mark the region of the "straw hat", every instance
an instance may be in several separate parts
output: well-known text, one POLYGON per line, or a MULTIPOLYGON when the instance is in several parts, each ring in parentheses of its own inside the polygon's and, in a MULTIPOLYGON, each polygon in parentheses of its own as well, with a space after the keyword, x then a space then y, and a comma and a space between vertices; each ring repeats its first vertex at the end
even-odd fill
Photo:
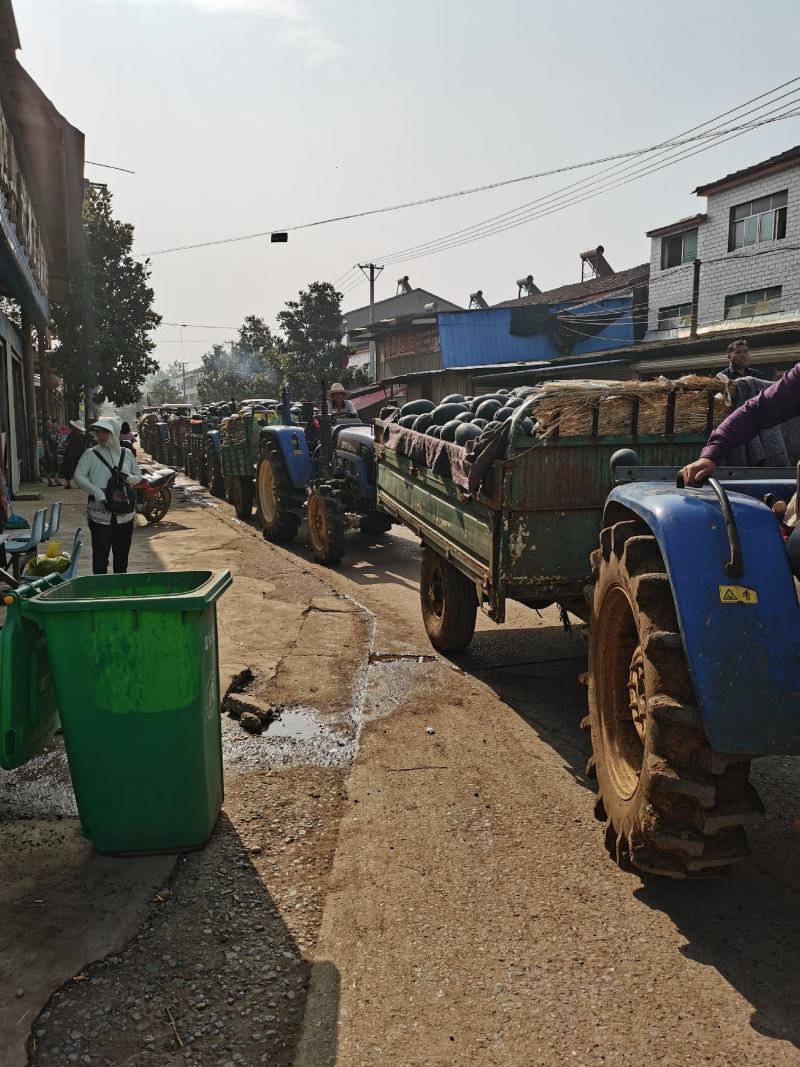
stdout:
POLYGON ((348 395, 347 391, 342 383, 336 382, 331 385, 327 396, 331 397, 335 394, 346 396, 348 395))
POLYGON ((81 420, 70 420, 69 425, 82 433, 86 432, 84 424, 81 420))

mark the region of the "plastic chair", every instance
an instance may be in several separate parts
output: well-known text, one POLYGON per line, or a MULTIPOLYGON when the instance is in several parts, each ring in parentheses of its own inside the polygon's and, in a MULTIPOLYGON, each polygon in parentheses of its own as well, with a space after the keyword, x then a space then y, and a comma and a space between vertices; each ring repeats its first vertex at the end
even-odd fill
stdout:
POLYGON ((58 531, 60 527, 60 520, 63 501, 55 501, 52 506, 49 519, 46 525, 42 540, 45 541, 51 539, 58 531))
POLYGON ((65 582, 75 577, 77 570, 83 544, 80 537, 82 531, 79 527, 75 533, 71 553, 71 557, 70 566, 61 574, 65 582))
POLYGON ((33 520, 30 535, 24 539, 10 540, 5 542, 4 546, 7 554, 12 556, 12 571, 15 578, 19 579, 23 568, 28 559, 36 553, 39 545, 43 538, 45 522, 46 508, 36 510, 33 520))

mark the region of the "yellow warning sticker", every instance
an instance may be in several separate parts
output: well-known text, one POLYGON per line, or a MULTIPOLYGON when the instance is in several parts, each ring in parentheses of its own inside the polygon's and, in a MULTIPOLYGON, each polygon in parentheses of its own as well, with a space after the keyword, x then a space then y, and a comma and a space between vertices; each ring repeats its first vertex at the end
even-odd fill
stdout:
POLYGON ((719 585, 719 594, 721 603, 726 604, 742 603, 745 604, 758 604, 758 597, 757 592, 753 589, 737 585, 719 585))

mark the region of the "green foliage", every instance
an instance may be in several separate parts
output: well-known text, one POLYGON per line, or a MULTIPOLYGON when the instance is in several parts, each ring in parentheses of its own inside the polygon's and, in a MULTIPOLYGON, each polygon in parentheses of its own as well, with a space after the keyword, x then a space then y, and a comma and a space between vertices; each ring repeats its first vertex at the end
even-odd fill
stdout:
POLYGON ((102 186, 87 186, 83 206, 83 223, 86 252, 84 262, 74 273, 67 302, 52 306, 52 329, 59 342, 51 357, 51 363, 64 380, 68 393, 73 396, 88 391, 95 404, 107 399, 120 406, 137 402, 145 378, 159 369, 151 354, 155 345, 149 334, 162 320, 153 310, 154 293, 149 284, 150 264, 137 261, 132 257, 133 226, 113 218, 111 193, 102 186))
POLYGON ((317 399, 320 394, 320 381, 324 379, 327 384, 342 379, 347 367, 348 348, 341 343, 342 330, 341 295, 329 282, 314 282, 305 290, 300 291, 297 300, 286 302, 286 309, 277 316, 283 335, 275 355, 275 362, 283 381, 289 388, 294 399, 317 399))
POLYGON ((275 397, 278 391, 277 374, 274 369, 275 341, 263 318, 251 315, 246 317, 238 335, 238 341, 233 347, 233 351, 219 344, 214 345, 211 351, 202 357, 203 367, 198 383, 198 392, 202 403, 231 399, 260 398, 275 397))

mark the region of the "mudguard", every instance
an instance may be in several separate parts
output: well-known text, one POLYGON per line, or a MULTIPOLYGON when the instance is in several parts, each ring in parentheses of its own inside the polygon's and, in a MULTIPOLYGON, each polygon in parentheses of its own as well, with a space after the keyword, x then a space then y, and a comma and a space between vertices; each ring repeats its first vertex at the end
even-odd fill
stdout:
POLYGON ((302 427, 279 425, 262 428, 259 438, 260 446, 268 439, 274 440, 278 445, 285 462, 293 488, 305 489, 315 476, 314 464, 309 449, 305 433, 302 427))
POLYGON ((743 571, 740 577, 728 577, 722 567, 730 555, 727 534, 718 501, 710 487, 682 490, 652 482, 617 485, 606 502, 607 511, 620 504, 644 518, 656 538, 666 564, 699 710, 712 748, 722 753, 757 755, 800 753, 800 606, 785 547, 774 513, 761 501, 739 492, 727 491, 742 547, 743 571))
POLYGON ((210 430, 206 435, 206 439, 208 443, 208 450, 218 457, 221 455, 220 436, 219 430, 210 430))

